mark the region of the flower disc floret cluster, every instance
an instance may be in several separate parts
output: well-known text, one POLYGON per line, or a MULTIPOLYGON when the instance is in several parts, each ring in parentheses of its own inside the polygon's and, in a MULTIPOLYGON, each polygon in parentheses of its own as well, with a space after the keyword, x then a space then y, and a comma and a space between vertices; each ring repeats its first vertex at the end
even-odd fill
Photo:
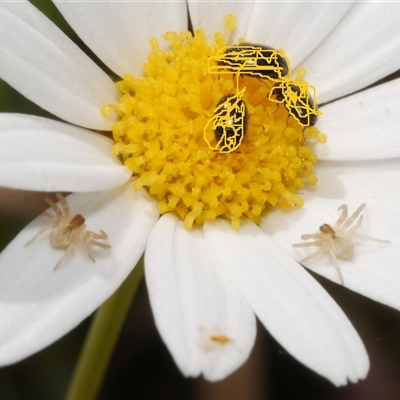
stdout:
POLYGON ((295 192, 307 183, 311 185, 317 184, 312 168, 318 157, 305 145, 305 136, 319 138, 320 134, 315 127, 305 129, 294 120, 283 105, 272 102, 267 97, 274 83, 249 76, 239 76, 238 83, 233 74, 210 74, 207 69, 207 58, 216 54, 226 43, 222 34, 216 34, 213 44, 208 45, 204 30, 198 29, 193 36, 188 30, 179 34, 169 31, 163 38, 170 43, 168 51, 161 49, 156 38, 150 41, 152 51, 144 67, 146 76, 139 79, 127 74, 117 85, 122 94, 119 104, 103 107, 103 115, 115 111, 120 118, 113 128, 113 137, 116 143, 113 148, 113 154, 120 157, 134 175, 133 186, 137 190, 145 186, 150 194, 158 200, 161 213, 174 212, 183 220, 186 229, 223 216, 231 221, 233 229, 239 229, 240 219, 244 215, 257 224, 263 210, 278 206, 283 209, 302 206, 304 200, 295 192), (235 93, 245 87, 243 98, 248 114, 246 132, 242 145, 233 153, 223 153, 210 149, 204 139, 203 132, 208 120, 213 117, 216 105, 225 96, 235 93))

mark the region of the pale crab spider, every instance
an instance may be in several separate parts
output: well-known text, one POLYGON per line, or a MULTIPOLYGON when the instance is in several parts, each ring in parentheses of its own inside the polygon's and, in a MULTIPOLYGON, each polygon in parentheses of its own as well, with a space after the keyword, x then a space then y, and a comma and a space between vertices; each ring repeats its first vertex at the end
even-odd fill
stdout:
POLYGON ((329 253, 332 259, 335 268, 343 286, 344 280, 336 258, 349 260, 353 258, 354 248, 353 240, 356 239, 370 240, 383 243, 391 243, 388 241, 357 234, 356 232, 362 223, 363 216, 359 216, 367 204, 363 203, 348 219, 348 206, 344 204, 337 209, 343 212, 333 227, 325 223, 318 228, 320 232, 313 234, 305 234, 300 237, 303 240, 313 239, 313 242, 301 243, 293 244, 293 247, 308 247, 312 246, 319 247, 319 249, 305 257, 299 262, 304 262, 324 253, 329 253), (355 225, 351 227, 350 226, 356 221, 355 225))
POLYGON ((68 203, 61 193, 55 193, 63 209, 59 209, 55 203, 48 197, 44 198, 45 203, 49 205, 54 212, 54 215, 45 210, 42 214, 51 220, 49 223, 41 229, 37 233, 30 241, 25 244, 26 247, 33 242, 41 235, 48 230, 52 229, 50 236, 50 242, 52 247, 58 249, 66 249, 64 254, 54 267, 55 271, 62 263, 68 257, 75 247, 79 247, 85 255, 89 257, 95 263, 95 259, 89 249, 85 244, 93 245, 101 247, 105 249, 111 247, 110 245, 97 240, 106 240, 109 236, 102 230, 98 233, 86 230, 85 218, 81 214, 70 215, 68 203))

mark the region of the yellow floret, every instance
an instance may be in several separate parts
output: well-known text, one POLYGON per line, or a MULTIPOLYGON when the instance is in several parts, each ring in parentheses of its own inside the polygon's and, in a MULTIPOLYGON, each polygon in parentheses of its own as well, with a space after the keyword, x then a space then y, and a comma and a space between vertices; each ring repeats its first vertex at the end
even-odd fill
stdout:
MULTIPOLYGON (((221 98, 236 92, 236 78, 230 74, 209 74, 207 70, 207 58, 215 54, 226 44, 222 34, 216 34, 214 42, 208 46, 204 31, 200 29, 193 35, 187 31, 180 34, 168 31, 163 38, 171 43, 169 50, 162 50, 155 38, 150 41, 152 51, 144 67, 146 76, 139 79, 127 74, 117 85, 122 94, 120 101, 114 106, 104 106, 103 113, 116 112, 120 118, 113 128, 114 145, 113 154, 119 157, 132 172, 134 178, 133 185, 136 190, 145 187, 153 197, 158 200, 161 213, 174 212, 183 220, 186 229, 223 216, 231 221, 233 229, 239 229, 241 217, 246 216, 257 224, 263 211, 277 205, 284 210, 302 206, 304 200, 295 192, 307 184, 315 185, 317 180, 313 173, 313 165, 318 158, 305 144, 305 136, 322 142, 327 139, 314 127, 305 129, 292 118, 284 106, 270 101, 268 95, 274 82, 247 76, 239 77, 239 90, 245 88, 243 96, 248 115, 246 134, 240 147, 232 153, 221 153, 210 149, 203 137, 204 128, 221 98)), ((227 24, 233 28, 235 21, 230 19, 227 24)))

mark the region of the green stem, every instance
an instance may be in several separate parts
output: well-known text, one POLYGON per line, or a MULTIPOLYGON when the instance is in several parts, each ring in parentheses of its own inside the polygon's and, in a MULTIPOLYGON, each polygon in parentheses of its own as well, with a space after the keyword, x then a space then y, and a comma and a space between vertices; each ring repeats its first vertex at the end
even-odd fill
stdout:
POLYGON ((94 317, 81 352, 66 395, 65 399, 95 399, 101 386, 107 367, 125 320, 126 315, 144 273, 143 257, 128 277, 116 292, 99 308, 94 317))

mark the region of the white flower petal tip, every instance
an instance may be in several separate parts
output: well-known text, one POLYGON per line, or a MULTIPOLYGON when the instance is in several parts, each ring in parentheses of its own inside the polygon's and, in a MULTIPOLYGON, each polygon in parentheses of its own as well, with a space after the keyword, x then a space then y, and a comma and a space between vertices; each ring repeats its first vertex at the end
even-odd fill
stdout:
POLYGON ((2 143, 0 150, 0 164, 2 172, 0 176, 0 185, 10 188, 43 191, 63 191, 86 192, 112 189, 125 183, 130 179, 131 173, 117 158, 111 155, 112 140, 87 130, 60 122, 38 117, 16 114, 0 114, 0 136, 2 143))
POLYGON ((312 370, 325 377, 338 386, 365 378, 369 368, 369 359, 363 344, 350 322, 335 302, 311 276, 293 259, 278 246, 269 236, 253 223, 243 220, 239 231, 233 231, 227 221, 219 220, 212 223, 206 223, 204 230, 206 240, 224 273, 231 278, 267 329, 289 353, 312 370))
POLYGON ((400 4, 396 2, 360 2, 356 1, 346 14, 333 29, 329 35, 309 57, 301 63, 307 70, 307 80, 318 88, 318 103, 322 104, 349 94, 366 87, 398 70, 400 66, 400 59, 397 55, 400 49, 400 4), (377 21, 385 21, 383 25, 376 22, 377 21))
POLYGON ((145 274, 152 308, 156 324, 161 335, 182 373, 188 377, 195 377, 201 374, 209 381, 217 381, 226 377, 246 361, 253 346, 256 333, 255 315, 241 294, 225 275, 221 273, 215 260, 209 256, 209 250, 205 241, 202 228, 185 229, 182 222, 172 214, 165 214, 160 219, 149 236, 145 256, 145 274))
POLYGON ((0 2, 0 35, 2 39, 0 45, 0 76, 22 94, 43 108, 62 119, 77 125, 92 129, 105 130, 110 130, 115 121, 111 118, 104 118, 100 111, 102 107, 108 104, 114 104, 119 97, 118 92, 112 80, 61 31, 28 1, 11 2, 0 2))
POLYGON ((107 192, 69 195, 67 200, 71 213, 79 213, 85 217, 88 229, 98 232, 102 229, 108 234, 107 242, 111 247, 107 249, 96 247, 90 247, 95 263, 78 248, 74 249, 55 271, 54 268, 66 250, 51 247, 49 231, 44 233, 33 242, 25 246, 48 222, 47 218, 40 216, 27 226, 0 255, 0 318, 1 322, 0 339, 0 365, 7 365, 18 361, 44 348, 68 332, 89 315, 117 289, 136 264, 143 252, 148 235, 159 216, 157 206, 144 194, 134 192, 130 184, 107 192))
POLYGON ((400 157, 400 136, 397 129, 400 124, 400 78, 334 102, 321 108, 324 114, 318 121, 318 129, 326 133, 329 139, 325 145, 317 144, 315 150, 320 160, 362 160, 385 159, 400 157))

